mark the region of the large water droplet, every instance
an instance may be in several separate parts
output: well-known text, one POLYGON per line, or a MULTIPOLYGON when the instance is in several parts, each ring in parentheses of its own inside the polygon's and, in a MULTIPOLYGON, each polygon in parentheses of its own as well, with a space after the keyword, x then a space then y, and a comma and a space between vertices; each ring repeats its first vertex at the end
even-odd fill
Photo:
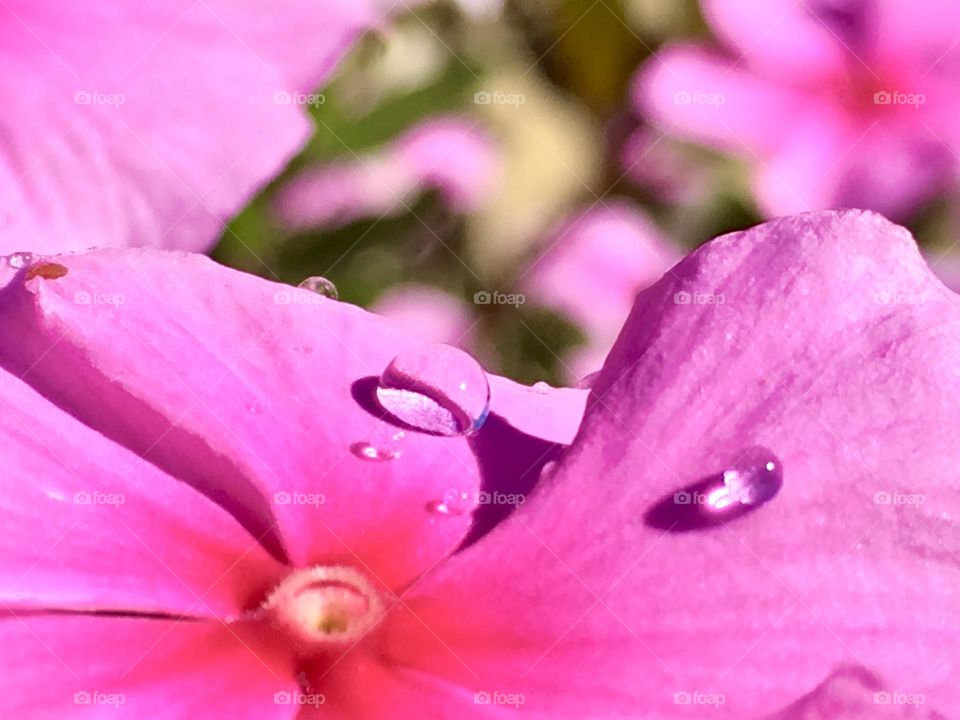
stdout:
POLYGON ((395 418, 407 425, 429 433, 446 436, 459 436, 474 433, 483 425, 489 412, 490 390, 486 374, 476 360, 463 351, 450 346, 436 344, 421 347, 399 354, 388 366, 380 377, 376 392, 378 403, 395 418))
POLYGON ((20 269, 25 267, 33 261, 34 255, 28 252, 17 252, 2 258, 8 266, 15 269, 20 269))
POLYGON ((337 289, 333 282, 321 276, 311 276, 299 283, 298 287, 304 289, 309 290, 315 293, 334 300, 339 300, 339 294, 337 289))
POLYGON ((669 494, 654 505, 644 516, 644 522, 649 526, 672 532, 682 532, 705 529, 736 519, 773 499, 783 486, 783 469, 780 460, 768 449, 756 446, 738 453, 728 468, 669 494))

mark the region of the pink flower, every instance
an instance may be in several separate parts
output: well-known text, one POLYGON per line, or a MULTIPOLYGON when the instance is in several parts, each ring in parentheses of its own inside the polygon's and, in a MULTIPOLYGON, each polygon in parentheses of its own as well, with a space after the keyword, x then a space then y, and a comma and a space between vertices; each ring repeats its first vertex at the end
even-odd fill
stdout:
POLYGON ((590 208, 563 221, 549 236, 544 251, 526 270, 521 280, 523 289, 532 301, 554 309, 565 315, 582 329, 587 339, 586 344, 562 362, 570 380, 574 382, 599 368, 629 312, 635 295, 654 282, 680 258, 680 250, 664 239, 652 221, 633 205, 621 201, 590 208))
POLYGON ((901 218, 937 194, 955 178, 960 140, 954 118, 960 108, 959 55, 954 41, 960 31, 960 6, 947 0, 933 0, 920 6, 906 0, 867 2, 796 3, 785 0, 758 3, 741 0, 703 0, 705 16, 725 48, 721 50, 694 45, 673 45, 658 53, 640 72, 636 86, 636 103, 668 132, 742 155, 753 168, 755 192, 765 213, 773 215, 827 207, 867 207, 901 218))
POLYGON ((203 258, 147 251, 107 251, 55 258, 6 273, 0 299, 0 462, 0 578, 3 715, 28 720, 80 716, 79 703, 98 717, 320 718, 499 717, 518 707, 531 717, 774 718, 781 720, 888 717, 872 691, 924 700, 924 709, 958 707, 960 571, 955 561, 960 373, 960 300, 931 276, 908 233, 868 212, 805 214, 718 239, 695 252, 640 295, 586 402, 579 391, 538 392, 491 376, 490 417, 471 439, 401 429, 371 401, 370 386, 410 381, 445 409, 476 417, 480 369, 457 351, 425 347, 365 311, 216 266, 203 258), (482 503, 468 546, 452 554, 467 530, 478 489, 507 492, 526 483, 524 503, 493 526, 482 503), (688 500, 690 487, 711 490, 712 506, 688 500), (531 494, 530 478, 547 458, 555 460, 531 494), (879 303, 880 292, 924 301, 879 303))
POLYGON ((284 188, 277 200, 276 211, 281 222, 289 228, 337 227, 365 217, 378 217, 401 213, 424 190, 437 189, 455 212, 471 212, 483 200, 491 189, 496 170, 496 159, 491 140, 470 121, 454 117, 428 119, 408 130, 388 147, 363 157, 355 155, 337 164, 318 166, 301 173, 284 188))
POLYGON ((432 286, 409 284, 392 287, 376 300, 370 310, 389 319, 407 333, 426 342, 448 344, 467 349, 472 346, 474 330, 479 322, 467 305, 453 296, 432 286))
POLYGON ((266 12, 260 3, 218 0, 133 3, 115 0, 96 3, 58 3, 36 0, 9 0, 0 7, 0 37, 7 71, 2 78, 4 102, 0 123, 4 142, 0 154, 0 254, 29 250, 48 253, 96 246, 156 246, 205 250, 213 244, 226 221, 297 152, 312 130, 302 106, 323 100, 313 89, 328 77, 336 62, 380 16, 367 2, 283 0, 266 12))

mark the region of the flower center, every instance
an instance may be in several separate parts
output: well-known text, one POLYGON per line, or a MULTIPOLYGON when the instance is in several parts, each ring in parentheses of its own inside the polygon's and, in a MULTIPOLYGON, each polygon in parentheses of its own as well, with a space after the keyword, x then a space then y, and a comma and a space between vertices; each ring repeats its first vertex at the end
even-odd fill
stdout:
POLYGON ((302 648, 319 649, 335 645, 355 643, 367 634, 383 616, 385 608, 382 597, 366 577, 354 569, 343 566, 317 566, 295 571, 285 578, 266 599, 259 611, 276 627, 289 635, 302 648))

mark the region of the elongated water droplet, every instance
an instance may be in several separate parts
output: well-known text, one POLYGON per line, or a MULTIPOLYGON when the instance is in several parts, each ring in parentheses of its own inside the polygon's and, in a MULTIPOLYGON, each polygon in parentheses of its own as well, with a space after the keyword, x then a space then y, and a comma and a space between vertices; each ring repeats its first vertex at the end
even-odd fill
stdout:
POLYGON ((375 442, 365 441, 353 443, 350 447, 352 454, 363 460, 377 462, 391 461, 401 456, 400 444, 406 434, 402 431, 398 431, 386 440, 375 442))
POLYGON ((395 418, 407 425, 429 433, 446 436, 459 436, 474 433, 483 425, 489 412, 490 390, 486 374, 477 361, 464 351, 445 345, 435 344, 417 348, 400 354, 391 362, 380 377, 376 392, 378 403, 395 418))
POLYGON ((670 493, 648 510, 643 519, 646 525, 670 532, 683 532, 705 529, 734 520, 772 500, 783 486, 783 469, 780 460, 769 449, 755 446, 738 453, 728 468, 670 493))
POLYGON ((297 287, 309 290, 315 293, 334 300, 339 300, 339 294, 337 289, 333 282, 321 276, 314 276, 304 279, 297 287))

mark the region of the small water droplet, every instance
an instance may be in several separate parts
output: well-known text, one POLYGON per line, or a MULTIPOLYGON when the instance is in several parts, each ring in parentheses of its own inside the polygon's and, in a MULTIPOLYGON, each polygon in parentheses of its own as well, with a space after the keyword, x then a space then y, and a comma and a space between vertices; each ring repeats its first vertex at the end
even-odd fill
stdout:
POLYGON ((20 269, 26 266, 34 260, 34 254, 27 252, 17 252, 5 257, 4 259, 7 265, 15 269, 20 269))
POLYGON ((461 516, 467 513, 473 506, 469 494, 461 491, 448 491, 441 500, 437 500, 429 502, 426 507, 427 511, 436 514, 448 516, 461 516))
POLYGON ((595 371, 581 378, 576 384, 576 388, 581 389, 591 389, 595 381, 599 375, 601 371, 595 371))
POLYGON ((533 390, 541 394, 547 394, 551 388, 549 384, 543 381, 539 381, 532 386, 533 390))
POLYGON ((314 276, 304 279, 297 287, 308 290, 333 300, 339 300, 339 294, 337 289, 333 282, 321 276, 314 276))
POLYGON ((375 444, 367 441, 354 443, 350 446, 350 450, 354 455, 362 460, 377 462, 381 462, 393 460, 401 456, 401 451, 399 446, 405 435, 402 431, 394 433, 386 442, 379 442, 375 444))
POLYGON ((404 424, 423 431, 444 436, 460 436, 474 433, 482 427, 489 413, 490 391, 486 373, 475 359, 463 351, 447 345, 433 344, 403 352, 392 360, 380 377, 376 391, 377 400, 381 407, 404 424))
POLYGON ((246 405, 246 410, 252 414, 257 415, 261 414, 264 409, 262 405, 258 403, 250 403, 246 405))

